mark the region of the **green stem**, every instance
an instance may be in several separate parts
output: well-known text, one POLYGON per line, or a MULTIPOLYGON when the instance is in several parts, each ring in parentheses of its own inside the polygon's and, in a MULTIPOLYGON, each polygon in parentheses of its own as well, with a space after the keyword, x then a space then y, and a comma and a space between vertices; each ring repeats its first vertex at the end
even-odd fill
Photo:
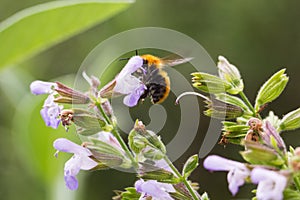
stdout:
POLYGON ((296 187, 299 192, 300 190, 300 182, 299 177, 295 176, 294 175, 293 179, 296 187))
MULTIPOLYGON (((240 93, 239 91, 239 94, 249 108, 252 112, 254 117, 256 117, 256 113, 254 108, 246 96, 242 90, 240 93)), ((258 114, 259 118, 260 118, 260 117, 258 114)))
POLYGON ((112 133, 116 138, 120 144, 122 148, 131 161, 135 169, 137 169, 138 165, 132 153, 129 149, 121 136, 118 131, 117 128, 112 122, 106 114, 103 109, 100 103, 98 102, 97 101, 96 105, 99 110, 104 118, 107 124, 112 125, 113 129, 112 128, 112 133))
POLYGON ((177 176, 180 178, 188 190, 194 200, 199 200, 199 199, 196 194, 189 182, 184 178, 173 164, 166 155, 164 158, 164 159, 175 174, 177 176))

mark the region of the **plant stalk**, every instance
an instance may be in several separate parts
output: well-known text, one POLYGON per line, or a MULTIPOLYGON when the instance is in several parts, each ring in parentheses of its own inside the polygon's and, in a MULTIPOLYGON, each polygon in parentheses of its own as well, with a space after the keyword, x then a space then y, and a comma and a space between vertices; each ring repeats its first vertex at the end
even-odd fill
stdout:
POLYGON ((256 114, 255 110, 253 106, 250 102, 246 95, 245 95, 243 91, 239 92, 240 97, 241 97, 252 112, 253 116, 253 117, 257 117, 261 118, 259 114, 256 115, 256 114))
POLYGON ((107 124, 111 125, 113 126, 112 133, 116 138, 120 144, 122 148, 131 161, 135 169, 137 169, 138 165, 134 157, 124 141, 117 129, 117 128, 111 121, 104 111, 100 103, 98 102, 97 101, 96 105, 99 110, 104 118, 107 124))
POLYGON ((189 192, 194 200, 199 200, 199 199, 189 182, 184 178, 173 164, 166 155, 164 158, 164 159, 175 174, 175 175, 179 177, 187 188, 189 192))

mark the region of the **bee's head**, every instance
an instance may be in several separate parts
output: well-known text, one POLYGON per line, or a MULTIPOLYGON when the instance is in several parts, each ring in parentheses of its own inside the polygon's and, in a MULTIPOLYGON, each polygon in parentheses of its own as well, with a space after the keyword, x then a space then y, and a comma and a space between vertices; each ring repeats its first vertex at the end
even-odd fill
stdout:
POLYGON ((141 55, 142 59, 143 57, 143 62, 144 64, 153 65, 160 65, 162 61, 161 60, 161 59, 155 56, 148 54, 144 55, 141 55))

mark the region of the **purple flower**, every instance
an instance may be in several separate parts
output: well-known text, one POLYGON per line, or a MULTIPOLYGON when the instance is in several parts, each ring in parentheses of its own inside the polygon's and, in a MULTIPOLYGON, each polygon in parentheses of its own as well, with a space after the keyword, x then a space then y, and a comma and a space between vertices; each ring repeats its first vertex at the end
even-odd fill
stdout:
POLYGON ((256 196, 258 200, 271 200, 269 199, 278 200, 282 200, 283 198, 283 192, 286 186, 287 182, 287 178, 284 176, 274 171, 269 170, 261 168, 254 168, 251 173, 251 179, 253 183, 258 184, 257 190, 256 192, 256 196))
POLYGON ((216 155, 213 155, 206 158, 203 164, 205 168, 211 171, 228 171, 227 179, 229 186, 229 190, 231 191, 232 195, 234 195, 238 192, 238 188, 244 184, 247 177, 250 176, 250 171, 244 164, 239 162, 226 159, 216 155))
MULTIPOLYGON (((170 166, 168 164, 165 160, 166 159, 159 159, 161 160, 156 160, 155 162, 155 166, 163 169, 170 172, 174 173, 170 166)), ((178 175, 173 174, 176 176, 178 175)))
POLYGON ((143 70, 142 66, 143 64, 143 59, 139 56, 133 56, 133 57, 129 59, 129 60, 125 66, 121 71, 116 78, 116 84, 114 88, 114 92, 121 94, 125 94, 126 95, 123 101, 124 104, 130 107, 137 105, 139 99, 142 94, 143 94, 146 87, 138 78, 131 74, 135 72, 139 69, 143 70))
POLYGON ((158 182, 155 180, 151 180, 145 181, 141 179, 135 182, 135 187, 137 192, 141 193, 141 195, 140 199, 146 199, 146 197, 152 197, 152 200, 172 200, 174 199, 170 196, 169 192, 176 192, 176 191, 172 185, 173 184, 162 183, 158 182))
POLYGON ((59 151, 61 151, 75 154, 65 163, 64 172, 64 177, 66 185, 70 190, 76 190, 78 187, 78 182, 76 178, 76 176, 79 172, 81 170, 89 170, 97 166, 99 164, 89 157, 89 156, 93 155, 92 154, 88 149, 74 143, 64 138, 60 138, 56 140, 55 140, 53 144, 54 148, 58 150, 59 151))
POLYGON ((269 121, 266 121, 263 126, 263 128, 264 132, 261 135, 261 136, 263 140, 268 146, 272 147, 271 136, 275 139, 277 147, 285 152, 286 152, 286 148, 285 144, 283 140, 279 134, 269 121))
POLYGON ((54 95, 52 94, 51 93, 45 101, 43 107, 40 112, 41 115, 47 127, 48 126, 49 126, 55 129, 57 128, 61 120, 58 118, 61 111, 63 107, 58 105, 58 104, 54 102, 54 95))
POLYGON ((94 136, 99 140, 108 144, 117 149, 125 155, 125 153, 122 147, 118 141, 113 134, 109 132, 102 131, 96 134, 98 135, 94 136))
POLYGON ((53 89, 57 87, 57 84, 52 82, 47 82, 36 80, 37 81, 33 81, 30 85, 30 89, 32 93, 36 95, 45 94, 49 94, 53 92, 54 91, 53 89))
POLYGON ((41 115, 46 125, 51 127, 55 129, 57 128, 60 122, 59 115, 61 111, 63 108, 63 106, 59 106, 58 104, 54 102, 55 96, 54 98, 55 92, 54 88, 57 88, 57 84, 52 82, 47 82, 36 80, 37 81, 33 81, 30 85, 30 89, 33 94, 38 95, 45 94, 49 94, 48 98, 46 99, 40 112, 41 115))

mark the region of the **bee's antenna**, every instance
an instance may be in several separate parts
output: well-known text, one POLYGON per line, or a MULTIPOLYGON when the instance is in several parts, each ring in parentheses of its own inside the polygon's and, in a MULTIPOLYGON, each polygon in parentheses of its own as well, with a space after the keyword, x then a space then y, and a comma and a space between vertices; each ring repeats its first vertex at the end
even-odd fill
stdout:
MULTIPOLYGON (((128 60, 131 58, 120 58, 119 61, 128 60)), ((135 54, 137 57, 138 53, 138 50, 135 50, 135 54)))
POLYGON ((131 58, 121 58, 117 61, 129 60, 131 58))

